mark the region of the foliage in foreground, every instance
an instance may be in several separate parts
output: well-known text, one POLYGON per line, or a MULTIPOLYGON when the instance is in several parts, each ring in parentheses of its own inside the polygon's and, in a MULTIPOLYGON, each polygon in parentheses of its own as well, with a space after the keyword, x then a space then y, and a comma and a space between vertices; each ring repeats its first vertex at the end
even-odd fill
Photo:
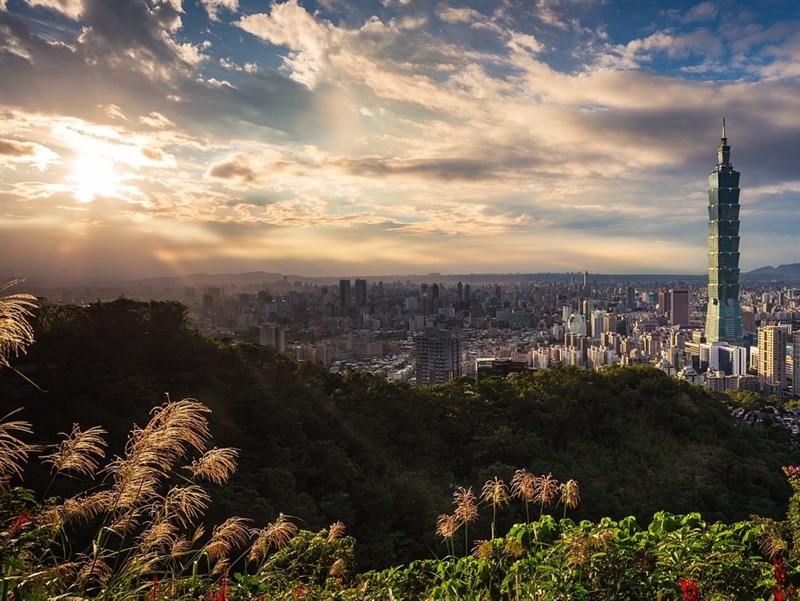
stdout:
MULTIPOLYGON (((210 437, 204 405, 189 398, 157 407, 147 427, 132 430, 124 457, 114 457, 100 471, 102 483, 71 498, 37 502, 29 490, 8 487, 8 479, 2 480, 0 547, 3 599, 51 599, 66 595, 115 599, 375 599, 528 599, 547 600, 664 599, 721 600, 797 599, 793 582, 798 580, 800 483, 797 468, 785 468, 794 492, 786 524, 758 518, 731 524, 705 522, 697 512, 682 516, 659 511, 647 527, 641 527, 633 517, 575 522, 542 514, 537 521, 514 525, 506 536, 473 543, 471 555, 456 556, 454 538, 476 518, 481 500, 494 513, 514 497, 541 505, 561 499, 565 510, 578 502, 577 483, 556 484, 550 476, 535 477, 519 469, 510 489, 498 478, 487 481, 479 498, 463 487, 454 494, 455 511, 451 527, 437 529, 452 553, 442 560, 418 560, 406 566, 361 574, 354 573, 355 539, 345 536, 341 522, 317 533, 299 530, 285 515, 263 528, 254 528, 240 517, 229 518, 206 535, 199 523, 209 500, 201 481, 223 484, 235 469, 235 449, 206 449, 210 437)), ((93 476, 105 455, 101 428, 74 429, 41 458, 58 475, 93 476)), ((0 476, 22 475, 22 464, 37 451, 19 439, 31 430, 26 422, 6 420, 0 424, 0 476)))

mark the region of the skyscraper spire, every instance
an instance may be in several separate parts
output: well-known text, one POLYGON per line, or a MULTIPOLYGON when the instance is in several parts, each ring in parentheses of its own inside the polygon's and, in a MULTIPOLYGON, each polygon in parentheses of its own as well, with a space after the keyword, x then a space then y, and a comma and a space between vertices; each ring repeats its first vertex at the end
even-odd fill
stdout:
POLYGON ((717 150, 717 168, 724 167, 722 168, 732 169, 732 165, 730 163, 730 147, 728 144, 726 133, 726 121, 723 116, 722 133, 721 140, 717 150))

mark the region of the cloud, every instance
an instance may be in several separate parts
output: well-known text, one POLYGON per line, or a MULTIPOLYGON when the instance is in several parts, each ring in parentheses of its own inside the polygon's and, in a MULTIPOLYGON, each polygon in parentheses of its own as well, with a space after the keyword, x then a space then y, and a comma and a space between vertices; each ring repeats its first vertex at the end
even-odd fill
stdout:
POLYGON ((84 0, 25 0, 30 6, 42 6, 60 13, 74 20, 79 19, 85 11, 84 0))
POLYGON ((155 129, 162 129, 174 127, 175 125, 172 121, 163 115, 155 111, 151 111, 148 115, 139 117, 139 121, 144 124, 155 129))
POLYGON ((218 15, 221 8, 233 13, 237 12, 239 7, 238 0, 200 0, 210 19, 214 21, 220 20, 218 15))
POLYGON ((687 11, 683 12, 677 9, 669 9, 664 11, 669 17, 682 23, 693 23, 715 20, 720 10, 720 4, 718 0, 706 0, 694 6, 687 11))
POLYGON ((705 61, 710 61, 722 54, 722 46, 719 37, 705 29, 696 30, 689 33, 681 33, 671 28, 656 32, 645 38, 635 39, 624 45, 607 45, 605 53, 599 55, 596 60, 597 67, 612 69, 637 69, 643 64, 649 63, 658 55, 664 55, 672 59, 683 59, 694 55, 706 57, 705 61))
POLYGON ((49 165, 59 162, 59 155, 48 148, 40 144, 32 142, 26 142, 10 139, 0 138, 0 158, 5 165, 14 170, 16 164, 31 164, 40 171, 46 170, 49 165))
POLYGON ((484 15, 475 9, 463 7, 459 8, 448 6, 444 6, 440 8, 438 15, 440 19, 448 23, 469 23, 481 21, 485 19, 484 15))
POLYGON ((492 14, 434 3, 367 5, 328 2, 312 13, 296 1, 266 4, 263 13, 248 14, 221 4, 212 23, 197 3, 152 3, 153 11, 119 0, 120 18, 100 2, 87 0, 78 24, 40 7, 0 14, 4 69, 2 118, 4 139, 4 216, 20 230, 46 231, 68 247, 72 235, 90 238, 99 224, 121 229, 126 244, 139 244, 155 264, 162 260, 176 269, 226 257, 240 266, 280 255, 283 265, 307 264, 300 257, 346 265, 426 265, 450 272, 458 266, 497 266, 497 256, 524 268, 531 256, 632 266, 662 265, 669 256, 704 270, 706 173, 713 167, 721 112, 727 117, 751 222, 761 236, 768 226, 764 211, 774 200, 782 224, 790 222, 794 187, 776 193, 769 184, 795 182, 799 130, 796 108, 797 30, 779 25, 720 30, 707 20, 697 29, 682 28, 677 17, 630 40, 586 18, 603 6, 571 2, 541 3, 539 16, 506 3, 492 14), (106 181, 92 183, 92 171, 106 181))
POLYGON ((206 173, 206 177, 219 180, 227 180, 241 184, 250 184, 259 181, 259 177, 256 171, 250 164, 250 159, 249 155, 236 155, 210 165, 206 173))
POLYGON ((107 116, 113 119, 127 120, 127 118, 122 111, 118 105, 114 104, 104 106, 99 104, 99 108, 102 108, 107 116))
POLYGON ((561 0, 536 0, 536 8, 534 13, 537 18, 544 23, 558 29, 566 31, 568 27, 567 23, 562 19, 557 10, 561 7, 561 0))
POLYGON ((301 7, 296 0, 290 0, 282 4, 272 4, 270 14, 252 14, 241 18, 237 23, 240 28, 272 44, 288 46, 292 52, 284 58, 284 67, 291 73, 291 77, 313 89, 318 81, 319 72, 327 61, 326 55, 331 46, 331 38, 332 26, 321 23, 301 7))

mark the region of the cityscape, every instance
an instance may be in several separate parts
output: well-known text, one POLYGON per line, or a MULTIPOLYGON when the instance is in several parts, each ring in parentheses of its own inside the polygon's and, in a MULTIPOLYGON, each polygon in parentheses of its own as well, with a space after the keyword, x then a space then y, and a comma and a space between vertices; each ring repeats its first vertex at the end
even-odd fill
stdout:
MULTIPOLYGON (((129 293, 179 300, 188 306, 193 323, 202 331, 237 340, 255 340, 302 361, 316 361, 335 372, 366 371, 392 380, 409 381, 421 385, 442 384, 463 374, 477 378, 564 365, 597 370, 609 365, 651 364, 676 377, 719 391, 751 391, 783 399, 800 396, 800 331, 800 278, 777 285, 759 282, 740 291, 739 246, 739 172, 733 169, 724 118, 715 167, 708 178, 708 285, 683 281, 634 285, 594 281, 588 271, 566 280, 539 281, 532 275, 525 281, 492 282, 492 276, 473 277, 466 283, 432 274, 420 282, 346 279, 328 285, 283 277, 271 283, 156 289, 152 284, 129 293)), ((88 300, 92 292, 83 289, 83 300, 65 296, 63 301, 88 300)))
POLYGON ((436 601, 800 600, 800 3, 796 0, 0 0, 0 598, 5 599, 436 601))

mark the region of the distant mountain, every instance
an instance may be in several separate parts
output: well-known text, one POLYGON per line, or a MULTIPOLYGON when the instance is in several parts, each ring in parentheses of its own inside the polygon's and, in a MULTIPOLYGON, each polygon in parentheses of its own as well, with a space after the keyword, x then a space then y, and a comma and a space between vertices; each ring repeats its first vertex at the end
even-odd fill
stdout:
POLYGON ((786 281, 790 282, 794 281, 800 283, 800 262, 791 264, 779 265, 778 267, 766 266, 744 273, 742 273, 740 277, 742 281, 786 281))
MULTIPOLYGON (((582 272, 480 273, 446 274, 439 273, 419 274, 391 274, 368 276, 335 276, 311 277, 300 275, 258 271, 241 273, 199 273, 138 279, 130 281, 99 281, 83 282, 82 285, 101 286, 128 286, 163 288, 173 288, 185 286, 205 286, 224 285, 247 286, 270 284, 284 280, 290 283, 297 281, 308 282, 320 285, 337 285, 339 278, 350 279, 361 277, 370 282, 424 282, 484 284, 488 283, 497 284, 516 282, 546 282, 569 281, 581 284, 584 276, 582 272)), ((707 274, 616 274, 590 273, 588 277, 590 284, 620 283, 652 285, 682 285, 701 286, 707 283, 707 274)), ((740 278, 742 282, 777 281, 800 283, 800 262, 776 267, 768 266, 741 273, 740 278)))
POLYGON ((300 276, 285 276, 279 273, 253 271, 244 273, 221 273, 213 274, 199 273, 176 276, 168 276, 140 279, 128 282, 129 285, 162 287, 177 286, 214 285, 228 285, 232 284, 240 286, 265 284, 281 280, 285 277, 292 281, 300 276))

